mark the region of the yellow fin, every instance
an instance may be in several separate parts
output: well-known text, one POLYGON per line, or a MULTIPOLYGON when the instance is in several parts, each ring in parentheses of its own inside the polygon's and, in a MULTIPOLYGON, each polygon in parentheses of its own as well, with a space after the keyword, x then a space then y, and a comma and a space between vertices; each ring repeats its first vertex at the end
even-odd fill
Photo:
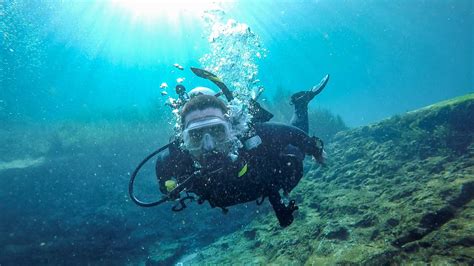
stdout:
POLYGON ((207 78, 211 80, 211 81, 223 83, 222 82, 217 76, 211 76, 207 78))

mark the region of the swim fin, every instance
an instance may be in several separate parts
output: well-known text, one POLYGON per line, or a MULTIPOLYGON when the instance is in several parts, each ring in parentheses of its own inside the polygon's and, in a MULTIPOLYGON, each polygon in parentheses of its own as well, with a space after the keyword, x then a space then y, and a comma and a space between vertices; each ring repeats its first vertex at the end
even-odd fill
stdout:
MULTIPOLYGON (((225 96, 228 101, 230 101, 234 98, 232 93, 224 83, 214 74, 208 71, 199 68, 191 67, 192 72, 199 77, 210 80, 212 82, 220 88, 222 92, 225 96)), ((273 114, 263 108, 255 99, 250 99, 250 111, 253 116, 252 123, 261 122, 266 122, 273 118, 273 114)), ((263 91, 258 91, 258 97, 260 93, 263 91)))
POLYGON ((210 80, 212 82, 221 89, 222 92, 228 101, 230 101, 234 98, 232 93, 224 83, 214 74, 206 70, 193 67, 191 67, 191 71, 199 77, 210 80))
POLYGON ((306 106, 315 96, 322 92, 329 80, 329 74, 327 74, 320 82, 319 84, 312 87, 311 90, 298 92, 292 95, 291 97, 291 101, 290 103, 294 105, 306 106))

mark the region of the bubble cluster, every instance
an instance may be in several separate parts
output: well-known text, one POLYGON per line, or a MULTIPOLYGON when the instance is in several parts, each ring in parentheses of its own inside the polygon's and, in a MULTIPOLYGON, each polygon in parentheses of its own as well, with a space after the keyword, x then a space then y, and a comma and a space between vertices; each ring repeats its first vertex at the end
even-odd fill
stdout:
POLYGON ((258 36, 252 31, 248 25, 244 23, 240 23, 233 19, 227 19, 224 11, 217 9, 205 12, 203 17, 206 27, 211 51, 199 59, 203 68, 217 75, 232 91, 244 101, 247 102, 254 92, 261 87, 257 78, 258 72, 258 60, 266 56, 266 49, 264 49, 258 36))
MULTIPOLYGON (((210 46, 210 52, 206 54, 199 59, 202 68, 216 75, 233 93, 234 99, 227 103, 229 110, 226 115, 232 126, 232 149, 230 153, 231 157, 238 157, 238 151, 243 145, 240 139, 244 138, 251 131, 249 127, 252 117, 249 111, 251 99, 254 99, 263 89, 257 78, 258 72, 258 60, 266 56, 266 49, 263 48, 259 38, 250 28, 247 24, 238 22, 233 19, 227 19, 225 13, 222 9, 217 8, 206 11, 203 16, 205 24, 206 35, 210 46)), ((182 126, 180 122, 180 104, 173 104, 174 99, 170 98, 170 106, 174 107, 174 111, 176 122, 174 127, 177 138, 181 136, 182 126)))
POLYGON ((233 92, 235 99, 228 103, 229 109, 228 115, 235 135, 233 153, 237 156, 237 151, 242 145, 239 139, 249 132, 249 126, 252 116, 249 112, 250 100, 258 95, 263 89, 257 78, 258 72, 258 60, 266 56, 266 49, 263 47, 259 38, 250 28, 247 24, 238 22, 233 19, 227 19, 224 10, 215 8, 217 9, 206 11, 203 17, 207 29, 208 41, 210 45, 210 52, 199 59, 202 67, 218 76, 233 92))

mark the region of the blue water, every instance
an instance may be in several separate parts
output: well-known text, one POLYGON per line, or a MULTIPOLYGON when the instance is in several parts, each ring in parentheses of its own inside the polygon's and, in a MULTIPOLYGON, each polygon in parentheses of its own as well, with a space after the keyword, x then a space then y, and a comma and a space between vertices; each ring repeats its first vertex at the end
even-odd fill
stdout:
MULTIPOLYGON (((310 88, 327 72, 332 76, 329 86, 314 105, 330 109, 341 116, 351 126, 361 125, 380 120, 394 114, 412 110, 438 101, 473 91, 473 12, 472 1, 404 1, 260 1, 256 3, 245 1, 222 4, 228 17, 249 25, 268 51, 267 57, 258 61, 260 82, 266 89, 264 96, 269 97, 278 85, 293 91, 310 88)), ((210 50, 203 24, 198 15, 187 12, 171 16, 166 10, 151 18, 132 17, 125 7, 112 2, 5 1, 3 18, 5 31, 2 47, 3 70, 1 99, 5 102, 2 110, 13 113, 10 117, 56 118, 69 116, 85 108, 114 109, 120 106, 146 108, 151 99, 159 98, 159 85, 166 80, 171 85, 178 76, 171 64, 178 63, 186 67, 199 65, 198 59, 210 50)), ((197 86, 203 83, 189 72, 184 72, 186 86, 197 86)))
MULTIPOLYGON (((214 69, 232 89, 247 88, 245 82, 266 88, 260 101, 270 104, 281 97, 279 88, 290 94, 316 85, 326 73, 332 75, 327 87, 310 105, 310 109, 325 108, 338 115, 351 127, 365 125, 446 99, 474 91, 474 9, 471 0, 397 0, 345 1, 341 0, 293 1, 224 1, 209 14, 222 15, 220 23, 208 24, 202 18, 202 12, 212 8, 205 3, 186 10, 191 2, 179 1, 180 7, 171 8, 170 1, 134 1, 142 6, 130 5, 133 1, 66 1, 0 0, 0 28, 2 32, 0 59, 0 223, 0 265, 35 264, 101 264, 143 263, 148 256, 159 254, 166 246, 156 247, 157 243, 180 244, 189 252, 245 225, 259 214, 253 205, 234 208, 224 219, 218 210, 194 205, 184 214, 171 214, 170 207, 143 210, 129 202, 126 187, 131 171, 146 154, 167 142, 173 128, 172 113, 164 104, 172 92, 178 78, 185 78, 183 84, 188 88, 215 85, 194 75, 188 68, 194 66, 214 69), (236 20, 231 29, 250 27, 244 34, 223 35, 209 43, 209 35, 217 32, 213 26, 226 24, 229 19, 236 20), (164 81, 170 86, 167 90, 159 89, 164 81), (174 67, 175 62, 186 68, 182 71, 174 67), (245 51, 251 51, 251 58, 245 58, 245 51), (244 75, 258 73, 247 80, 244 75), (218 63, 220 56, 228 61, 218 63), (160 95, 165 90, 169 96, 160 95)), ((150 163, 138 182, 141 194, 148 199, 157 198, 153 167, 150 163)))

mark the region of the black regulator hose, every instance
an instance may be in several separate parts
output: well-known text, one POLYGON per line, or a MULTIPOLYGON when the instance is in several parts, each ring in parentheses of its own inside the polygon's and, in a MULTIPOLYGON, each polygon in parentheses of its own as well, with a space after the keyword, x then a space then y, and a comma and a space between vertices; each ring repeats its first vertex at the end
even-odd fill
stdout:
POLYGON ((174 142, 171 142, 155 151, 147 156, 145 159, 143 159, 133 172, 131 175, 129 183, 129 195, 132 201, 136 204, 142 207, 151 207, 156 206, 165 202, 171 199, 167 196, 165 196, 161 199, 157 201, 153 202, 144 202, 136 198, 134 194, 134 183, 137 175, 144 164, 148 162, 151 158, 155 156, 159 153, 168 148, 174 142))

